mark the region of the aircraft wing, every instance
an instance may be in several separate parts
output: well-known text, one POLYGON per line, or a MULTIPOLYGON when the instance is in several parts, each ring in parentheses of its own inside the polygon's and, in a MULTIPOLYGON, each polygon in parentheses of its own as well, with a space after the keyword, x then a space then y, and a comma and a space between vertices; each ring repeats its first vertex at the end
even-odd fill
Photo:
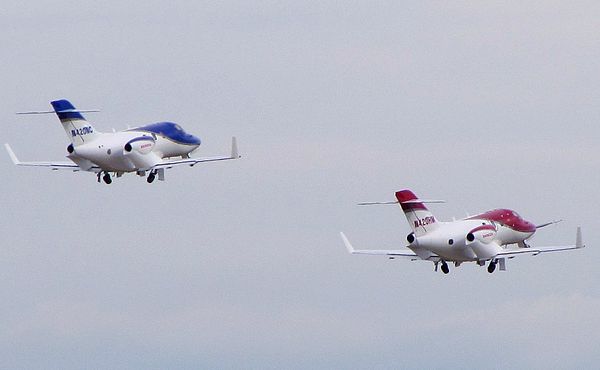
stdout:
POLYGON ((556 246, 551 246, 531 248, 515 248, 507 249, 499 253, 498 253, 496 257, 503 257, 510 258, 525 254, 537 255, 543 253, 565 251, 584 248, 585 246, 582 241, 582 237, 581 228, 578 226, 576 236, 576 242, 574 245, 556 246))
POLYGON ((353 247, 343 232, 340 232, 340 235, 349 253, 353 254, 376 255, 383 255, 396 258, 405 258, 413 260, 417 260, 421 259, 417 254, 412 251, 408 249, 390 250, 357 250, 353 248, 353 247))
POLYGON ((195 158, 191 158, 172 160, 166 160, 159 163, 152 167, 154 169, 163 169, 181 165, 186 165, 193 166, 198 163, 229 160, 239 159, 241 157, 238 152, 237 141, 235 137, 232 137, 231 153, 229 156, 213 157, 195 158))
POLYGON ((75 171, 84 170, 76 164, 72 162, 22 162, 19 160, 9 144, 5 143, 5 147, 12 161, 16 165, 21 166, 40 167, 44 167, 49 168, 53 170, 58 170, 63 169, 75 171))

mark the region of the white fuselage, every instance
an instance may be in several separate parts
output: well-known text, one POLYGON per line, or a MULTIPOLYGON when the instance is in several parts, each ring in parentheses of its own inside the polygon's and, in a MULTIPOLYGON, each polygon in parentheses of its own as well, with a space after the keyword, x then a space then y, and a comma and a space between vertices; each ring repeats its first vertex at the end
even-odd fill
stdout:
POLYGON ((162 134, 133 129, 131 130, 113 133, 102 133, 92 141, 69 149, 73 151, 67 156, 74 162, 84 168, 99 167, 101 171, 114 172, 124 172, 145 171, 160 163, 162 159, 172 157, 186 157, 200 145, 199 141, 190 143, 177 142, 162 134))
POLYGON ((414 241, 407 246, 420 256, 432 253, 447 261, 470 261, 485 260, 494 256, 501 251, 504 245, 523 242, 534 234, 535 230, 519 231, 501 223, 484 219, 466 219, 452 222, 438 222, 438 227, 429 233, 414 238, 414 241))

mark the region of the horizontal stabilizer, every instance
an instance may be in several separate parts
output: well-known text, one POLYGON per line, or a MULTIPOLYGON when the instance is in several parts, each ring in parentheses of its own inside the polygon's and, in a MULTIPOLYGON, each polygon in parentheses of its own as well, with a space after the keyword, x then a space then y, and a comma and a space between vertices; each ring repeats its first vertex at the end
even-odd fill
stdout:
MULTIPOLYGON (((408 204, 427 203, 445 203, 445 201, 443 200, 429 200, 417 199, 414 199, 410 200, 404 201, 400 204, 408 204)), ((387 202, 363 202, 356 204, 361 206, 368 205, 380 205, 399 204, 400 202, 398 201, 389 201, 387 202)))
POLYGON ((370 205, 385 205, 394 204, 398 204, 398 201, 391 201, 387 202, 363 202, 356 204, 361 206, 370 205))
POLYGON ((65 113, 85 113, 100 112, 100 110, 94 109, 89 110, 73 109, 64 109, 66 110, 52 111, 34 111, 20 112, 16 112, 17 115, 29 115, 44 114, 65 113))
POLYGON ((412 199, 414 200, 409 200, 401 202, 403 204, 426 203, 445 203, 445 200, 438 200, 416 199, 412 199))

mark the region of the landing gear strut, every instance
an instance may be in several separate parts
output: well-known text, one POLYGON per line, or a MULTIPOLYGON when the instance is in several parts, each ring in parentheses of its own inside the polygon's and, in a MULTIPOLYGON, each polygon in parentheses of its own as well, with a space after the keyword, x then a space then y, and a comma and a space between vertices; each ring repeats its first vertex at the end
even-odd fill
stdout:
POLYGON ((446 262, 442 260, 441 269, 444 274, 448 274, 449 272, 449 268, 446 262))
POLYGON ((497 260, 491 260, 489 264, 488 269, 487 269, 489 273, 493 273, 495 271, 497 262, 495 261, 497 260))

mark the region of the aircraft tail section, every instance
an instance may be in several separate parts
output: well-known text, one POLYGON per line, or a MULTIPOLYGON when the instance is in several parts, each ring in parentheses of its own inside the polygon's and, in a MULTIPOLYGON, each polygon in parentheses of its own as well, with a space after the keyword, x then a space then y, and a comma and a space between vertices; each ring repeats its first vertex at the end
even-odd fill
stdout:
POLYGON ((85 119, 81 113, 86 111, 78 110, 67 100, 60 100, 52 101, 51 104, 63 126, 67 135, 73 144, 75 146, 77 146, 92 141, 100 135, 89 122, 85 119))
POLYGON ((399 204, 404 212, 410 226, 417 237, 437 229, 439 225, 437 220, 431 212, 427 208, 422 200, 418 199, 416 195, 411 190, 402 190, 395 193, 399 204))

